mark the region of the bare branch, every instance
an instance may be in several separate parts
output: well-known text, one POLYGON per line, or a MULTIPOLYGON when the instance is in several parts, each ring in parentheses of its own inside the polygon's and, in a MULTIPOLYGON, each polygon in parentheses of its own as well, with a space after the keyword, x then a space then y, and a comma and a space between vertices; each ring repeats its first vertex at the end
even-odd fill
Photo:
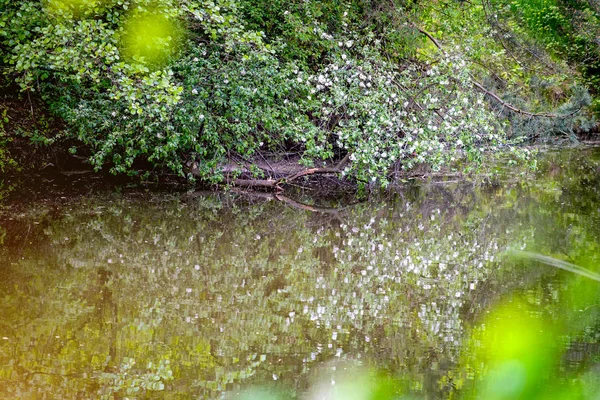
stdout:
MULTIPOLYGON (((534 113, 523 110, 514 106, 502 100, 499 96, 487 89, 480 83, 471 77, 472 82, 474 86, 496 100, 504 107, 516 113, 520 114, 534 117, 553 118, 563 118, 571 116, 575 114, 582 109, 580 108, 568 114, 563 115, 548 113, 534 113)), ((428 32, 424 30, 414 23, 411 25, 416 29, 422 34, 432 41, 432 42, 440 51, 444 52, 444 50, 440 43, 428 32)))

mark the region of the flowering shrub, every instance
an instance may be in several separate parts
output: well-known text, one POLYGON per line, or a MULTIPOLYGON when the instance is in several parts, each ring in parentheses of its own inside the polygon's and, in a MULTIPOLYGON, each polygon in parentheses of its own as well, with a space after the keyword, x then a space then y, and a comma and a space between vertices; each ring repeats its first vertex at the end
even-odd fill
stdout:
POLYGON ((338 51, 321 71, 307 78, 312 87, 311 94, 318 101, 317 123, 320 134, 316 137, 299 136, 299 140, 306 143, 307 149, 305 155, 311 157, 327 157, 337 148, 350 152, 352 162, 344 171, 364 181, 379 181, 386 186, 388 182, 388 173, 393 166, 407 171, 418 164, 428 164, 436 171, 443 165, 464 155, 473 161, 480 161, 484 152, 509 144, 498 121, 485 105, 483 95, 472 90, 472 83, 466 63, 459 53, 444 54, 429 64, 407 63, 399 67, 384 60, 379 56, 378 48, 367 45, 356 48, 352 40, 338 42, 338 51))

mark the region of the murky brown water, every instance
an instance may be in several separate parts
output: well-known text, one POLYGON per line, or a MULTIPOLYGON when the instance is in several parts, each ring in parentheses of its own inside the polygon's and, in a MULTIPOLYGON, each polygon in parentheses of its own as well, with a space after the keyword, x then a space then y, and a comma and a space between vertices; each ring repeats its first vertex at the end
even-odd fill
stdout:
MULTIPOLYGON (((44 201, 31 201, 30 193, 17 204, 19 187, 13 188, 0 219, 0 399, 216 398, 251 387, 274 386, 282 391, 281 399, 310 397, 316 380, 334 384, 344 364, 379 370, 398 381, 399 391, 417 398, 488 398, 490 382, 515 382, 514 374, 505 379, 498 360, 518 360, 519 351, 528 351, 544 370, 533 378, 526 362, 524 373, 535 388, 564 383, 565 398, 589 398, 600 388, 595 372, 600 358, 600 282, 538 261, 506 256, 506 249, 526 250, 560 259, 594 272, 600 272, 600 151, 592 150, 546 154, 539 173, 513 176, 493 184, 441 183, 401 188, 391 194, 361 202, 341 202, 321 209, 233 194, 167 194, 130 190, 117 193, 98 190, 72 199, 44 194, 44 201), (518 336, 507 346, 499 345, 485 332, 504 332, 489 317, 511 322, 514 312, 528 316, 523 326, 539 323, 539 348, 514 350, 530 343, 518 336)), ((526 384, 522 390, 500 398, 545 398, 526 384)))

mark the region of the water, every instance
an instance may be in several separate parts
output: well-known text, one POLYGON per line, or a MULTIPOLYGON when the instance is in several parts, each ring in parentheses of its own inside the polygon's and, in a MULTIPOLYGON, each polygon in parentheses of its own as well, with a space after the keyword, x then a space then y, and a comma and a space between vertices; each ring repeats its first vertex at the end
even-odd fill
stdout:
POLYGON ((384 382, 394 398, 549 398, 598 398, 600 349, 600 281, 535 259, 540 254, 570 263, 594 273, 600 273, 600 151, 576 150, 543 155, 539 172, 519 174, 507 166, 505 177, 490 183, 442 182, 406 186, 366 201, 315 201, 302 194, 297 198, 311 207, 237 194, 175 194, 137 189, 107 190, 33 190, 20 185, 5 190, 0 225, 0 399, 156 398, 161 399, 233 397, 248 390, 247 398, 283 398, 360 397, 360 389, 343 396, 348 387, 378 388, 384 382), (507 250, 525 250, 527 254, 509 255, 507 250))

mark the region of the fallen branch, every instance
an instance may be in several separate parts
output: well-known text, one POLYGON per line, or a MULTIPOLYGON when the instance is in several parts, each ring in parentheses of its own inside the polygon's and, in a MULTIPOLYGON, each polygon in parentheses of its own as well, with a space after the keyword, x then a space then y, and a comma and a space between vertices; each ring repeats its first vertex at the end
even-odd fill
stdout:
MULTIPOLYGON (((274 190, 278 193, 283 192, 283 185, 288 184, 302 177, 314 175, 337 174, 341 174, 345 165, 347 164, 350 159, 350 153, 349 153, 333 167, 319 167, 307 168, 292 172, 288 171, 287 175, 277 179, 270 178, 266 179, 240 178, 231 178, 226 180, 227 184, 235 187, 256 188, 274 190)), ((271 174, 282 176, 283 174, 278 172, 276 167, 271 167, 271 174)))
POLYGON ((303 170, 289 176, 287 176, 278 180, 278 184, 285 183, 289 183, 301 177, 306 176, 320 174, 338 174, 343 172, 343 168, 350 158, 350 152, 334 167, 330 167, 310 168, 303 170))
POLYGON ((227 182, 233 186, 244 187, 252 187, 271 188, 275 188, 279 190, 283 190, 278 185, 278 181, 270 179, 234 179, 227 182))
POLYGON ((305 176, 323 174, 336 174, 342 172, 341 170, 335 167, 322 167, 320 168, 311 168, 305 169, 294 174, 290 176, 283 177, 276 182, 281 183, 289 183, 297 179, 305 176))

